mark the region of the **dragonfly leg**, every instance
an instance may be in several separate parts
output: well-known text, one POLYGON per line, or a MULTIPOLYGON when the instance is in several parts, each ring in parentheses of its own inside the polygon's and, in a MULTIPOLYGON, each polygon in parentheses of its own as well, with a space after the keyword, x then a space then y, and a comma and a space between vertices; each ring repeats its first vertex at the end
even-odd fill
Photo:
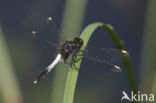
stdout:
POLYGON ((72 57, 72 61, 70 63, 65 60, 64 61, 65 64, 70 65, 71 68, 78 70, 78 69, 74 63, 76 62, 75 58, 73 57, 75 57, 73 53, 72 57))
POLYGON ((74 57, 75 62, 77 62, 83 58, 83 54, 75 54, 74 57))
POLYGON ((65 59, 64 63, 68 65, 71 65, 71 63, 68 63, 65 59))
POLYGON ((78 70, 78 69, 74 63, 75 62, 69 63, 68 63, 65 61, 64 63, 68 65, 70 65, 71 68, 78 70))
POLYGON ((72 68, 78 70, 79 70, 75 64, 74 63, 70 65, 71 67, 72 68))
POLYGON ((82 59, 82 57, 83 54, 78 54, 74 53, 72 59, 72 65, 78 70, 79 70, 75 64, 73 63, 75 63, 82 59), (81 56, 81 57, 77 58, 77 56, 81 56))
POLYGON ((71 68, 76 68, 74 69, 79 70, 75 64, 73 63, 75 63, 82 59, 83 54, 81 54, 73 53, 72 56, 72 60, 69 64, 65 59, 64 63, 70 65, 71 68), (78 59, 77 56, 80 56, 78 59))
POLYGON ((80 54, 81 52, 83 56, 84 52, 85 54, 85 50, 79 50, 80 54))
POLYGON ((75 64, 73 64, 77 62, 76 53, 73 53, 72 60, 72 64, 70 65, 75 66, 73 67, 77 70, 79 70, 75 64))

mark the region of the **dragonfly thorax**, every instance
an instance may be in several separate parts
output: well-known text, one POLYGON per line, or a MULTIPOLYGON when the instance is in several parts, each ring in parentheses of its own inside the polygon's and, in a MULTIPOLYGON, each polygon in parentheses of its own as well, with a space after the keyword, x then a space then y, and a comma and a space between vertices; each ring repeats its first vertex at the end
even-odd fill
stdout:
POLYGON ((74 38, 74 40, 70 40, 66 41, 63 43, 58 51, 58 53, 62 55, 62 58, 60 59, 66 60, 70 54, 77 52, 82 46, 83 44, 83 40, 79 38, 75 37, 77 38, 74 38))

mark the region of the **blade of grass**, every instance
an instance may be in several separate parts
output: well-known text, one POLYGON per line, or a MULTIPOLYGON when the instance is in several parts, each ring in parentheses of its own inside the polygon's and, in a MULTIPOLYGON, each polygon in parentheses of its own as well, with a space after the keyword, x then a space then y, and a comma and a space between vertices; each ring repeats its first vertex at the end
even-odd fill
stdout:
POLYGON ((7 46, 5 42, 5 39, 3 35, 4 35, 0 24, 0 60, 1 58, 0 67, 1 68, 0 75, 0 89, 3 100, 4 103, 21 103, 23 102, 22 97, 22 96, 19 86, 16 76, 13 70, 13 66, 11 61, 10 59, 9 52, 7 48, 7 46))
MULTIPOLYGON (((96 23, 91 24, 86 27, 80 36, 80 38, 82 38, 84 42, 84 44, 82 48, 80 49, 85 50, 87 44, 91 36, 95 30, 99 27, 101 27, 109 34, 116 45, 118 49, 125 50, 125 49, 122 42, 111 26, 107 24, 104 24, 100 22, 96 22, 96 23)), ((67 79, 66 84, 65 90, 63 103, 73 103, 74 94, 76 86, 77 79, 79 71, 74 69, 70 67, 69 70, 67 79)), ((132 72, 132 67, 130 63, 129 57, 126 55, 122 55, 122 59, 126 69, 126 71, 130 85, 131 89, 135 92, 136 92, 136 83, 134 77, 133 70, 132 72)), ((76 67, 80 69, 80 66, 82 59, 81 59, 77 62, 73 64, 77 66, 76 67)), ((82 58, 78 56, 77 56, 77 58, 82 58)))
POLYGON ((149 2, 147 7, 146 14, 144 30, 143 35, 144 33, 143 38, 142 49, 141 62, 140 69, 141 67, 140 83, 140 87, 142 91, 142 92, 147 93, 151 92, 152 93, 156 93, 156 91, 151 91, 155 89, 152 89, 152 87, 155 88, 156 86, 155 82, 156 72, 156 62, 155 64, 156 58, 156 45, 155 47, 156 42, 155 37, 156 39, 156 28, 155 30, 156 20, 155 22, 156 15, 155 11, 156 7, 156 1, 154 0, 150 0, 147 2, 149 2))
POLYGON ((66 0, 64 11, 62 24, 62 28, 61 26, 63 32, 67 34, 68 38, 72 38, 74 36, 73 34, 77 35, 80 34, 81 28, 83 24, 83 21, 85 14, 87 2, 89 0, 66 0))

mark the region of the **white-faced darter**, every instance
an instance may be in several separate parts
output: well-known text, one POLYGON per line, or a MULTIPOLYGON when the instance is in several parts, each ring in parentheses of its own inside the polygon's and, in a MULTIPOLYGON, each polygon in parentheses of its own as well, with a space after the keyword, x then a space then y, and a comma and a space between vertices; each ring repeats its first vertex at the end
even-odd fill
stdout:
MULTIPOLYGON (((39 74, 34 81, 34 84, 36 84, 50 72, 52 71, 52 70, 56 65, 59 61, 64 61, 64 63, 69 64, 66 62, 69 56, 72 55, 72 61, 69 65, 76 69, 78 68, 73 63, 77 61, 76 55, 78 52, 82 52, 83 54, 83 58, 93 61, 105 64, 111 66, 112 69, 116 71, 121 71, 121 67, 115 64, 111 63, 111 61, 117 57, 117 58, 121 56, 121 54, 128 55, 128 52, 124 50, 114 49, 108 49, 102 48, 98 49, 93 47, 87 46, 85 50, 86 51, 82 51, 81 48, 82 46, 83 48, 83 40, 81 38, 77 37, 75 37, 75 38, 71 40, 67 40, 63 43, 62 43, 57 51, 57 53, 56 57, 53 62, 40 73, 39 74), (90 52, 92 52, 93 51, 97 53, 95 54, 90 52)), ((48 17, 48 23, 53 21, 51 17, 48 17)), ((32 33, 34 35, 36 35, 37 31, 35 30, 33 30, 32 33)))

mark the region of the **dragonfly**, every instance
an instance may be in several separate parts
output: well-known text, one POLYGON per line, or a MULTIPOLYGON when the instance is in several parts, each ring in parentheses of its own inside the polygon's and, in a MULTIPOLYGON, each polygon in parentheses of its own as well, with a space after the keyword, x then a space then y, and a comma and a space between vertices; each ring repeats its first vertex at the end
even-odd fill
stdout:
MULTIPOLYGON (((58 62, 62 61, 66 64, 69 64, 73 69, 74 68, 78 69, 74 63, 81 59, 78 59, 77 61, 77 55, 80 51, 83 59, 84 58, 93 61, 93 62, 102 63, 109 66, 114 70, 116 71, 120 71, 122 70, 121 67, 115 64, 111 63, 113 59, 114 61, 116 57, 117 58, 118 58, 122 55, 120 54, 128 55, 128 52, 125 50, 114 49, 98 48, 92 47, 87 45, 85 50, 81 50, 84 44, 84 42, 81 38, 77 37, 74 38, 70 40, 65 40, 62 44, 58 45, 56 43, 50 42, 49 43, 57 47, 58 47, 57 53, 55 58, 52 63, 48 66, 42 71, 39 74, 34 81, 34 84, 36 84, 42 79, 49 73, 51 72, 53 68, 57 65, 58 62), (72 61, 69 63, 67 61, 67 60, 72 54, 72 61), (92 53, 95 52, 97 53, 92 53)), ((48 22, 47 22, 49 25, 49 22, 54 22, 52 18, 50 17, 48 17, 48 22)), ((35 30, 33 30, 32 33, 34 35, 36 35, 37 31, 35 30)))

